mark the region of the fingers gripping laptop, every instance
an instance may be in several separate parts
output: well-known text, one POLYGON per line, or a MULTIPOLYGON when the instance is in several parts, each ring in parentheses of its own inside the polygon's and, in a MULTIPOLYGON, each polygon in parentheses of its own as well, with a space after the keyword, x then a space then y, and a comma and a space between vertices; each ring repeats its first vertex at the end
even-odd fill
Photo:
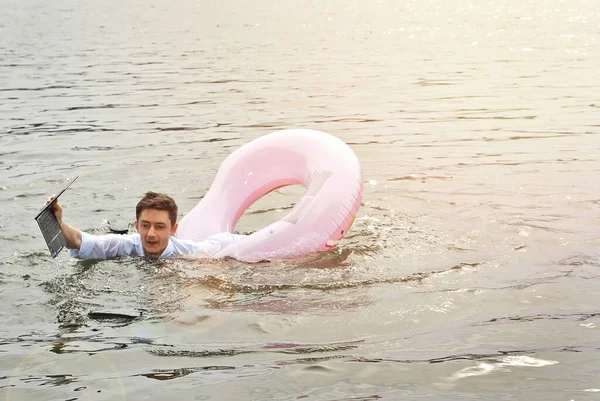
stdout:
POLYGON ((55 258, 66 245, 66 241, 61 228, 54 214, 52 206, 55 201, 63 194, 78 177, 77 175, 75 178, 68 183, 66 187, 61 190, 38 214, 35 219, 43 235, 49 250, 52 257, 55 258))

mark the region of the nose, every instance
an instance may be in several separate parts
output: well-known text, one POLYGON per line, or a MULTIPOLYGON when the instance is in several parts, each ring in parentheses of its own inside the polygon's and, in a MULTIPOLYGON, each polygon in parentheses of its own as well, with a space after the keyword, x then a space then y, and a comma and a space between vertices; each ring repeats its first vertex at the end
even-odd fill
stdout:
POLYGON ((149 229, 148 234, 148 236, 154 236, 155 234, 155 228, 151 226, 149 229))

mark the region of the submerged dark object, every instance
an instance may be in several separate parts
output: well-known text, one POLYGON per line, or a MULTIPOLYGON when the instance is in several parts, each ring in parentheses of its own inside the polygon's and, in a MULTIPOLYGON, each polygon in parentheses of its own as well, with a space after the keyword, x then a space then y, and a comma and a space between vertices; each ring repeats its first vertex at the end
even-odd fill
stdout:
POLYGON ((88 312, 88 318, 96 320, 133 320, 138 318, 142 316, 142 312, 134 310, 112 311, 92 311, 88 312))
POLYGON ((116 219, 112 219, 108 221, 109 229, 112 233, 121 234, 126 234, 129 232, 129 228, 130 224, 129 221, 116 219))

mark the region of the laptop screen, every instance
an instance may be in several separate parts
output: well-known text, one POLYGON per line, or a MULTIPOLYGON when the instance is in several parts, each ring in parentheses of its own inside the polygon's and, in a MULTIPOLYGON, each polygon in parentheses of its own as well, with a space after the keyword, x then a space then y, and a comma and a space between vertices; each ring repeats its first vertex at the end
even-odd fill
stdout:
POLYGON ((49 250, 52 257, 55 258, 66 245, 66 241, 52 208, 52 204, 57 200, 60 195, 66 191, 69 187, 78 177, 77 176, 67 184, 67 186, 60 191, 49 204, 44 207, 38 214, 35 219, 43 235, 49 250))

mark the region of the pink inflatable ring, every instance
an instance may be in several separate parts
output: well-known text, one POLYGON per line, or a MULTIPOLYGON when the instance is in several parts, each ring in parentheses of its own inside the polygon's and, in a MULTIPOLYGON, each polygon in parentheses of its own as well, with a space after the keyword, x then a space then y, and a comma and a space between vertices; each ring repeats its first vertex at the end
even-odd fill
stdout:
POLYGON ((362 194, 362 174, 360 165, 353 151, 341 140, 328 134, 313 130, 295 129, 275 132, 256 139, 234 151, 221 165, 210 189, 203 198, 181 221, 176 234, 176 238, 200 241, 216 233, 233 232, 236 224, 248 207, 261 197, 278 188, 289 185, 301 184, 305 186, 305 193, 285 217, 238 241, 221 250, 215 257, 230 257, 247 262, 295 258, 330 249, 347 233, 361 204, 362 194))

